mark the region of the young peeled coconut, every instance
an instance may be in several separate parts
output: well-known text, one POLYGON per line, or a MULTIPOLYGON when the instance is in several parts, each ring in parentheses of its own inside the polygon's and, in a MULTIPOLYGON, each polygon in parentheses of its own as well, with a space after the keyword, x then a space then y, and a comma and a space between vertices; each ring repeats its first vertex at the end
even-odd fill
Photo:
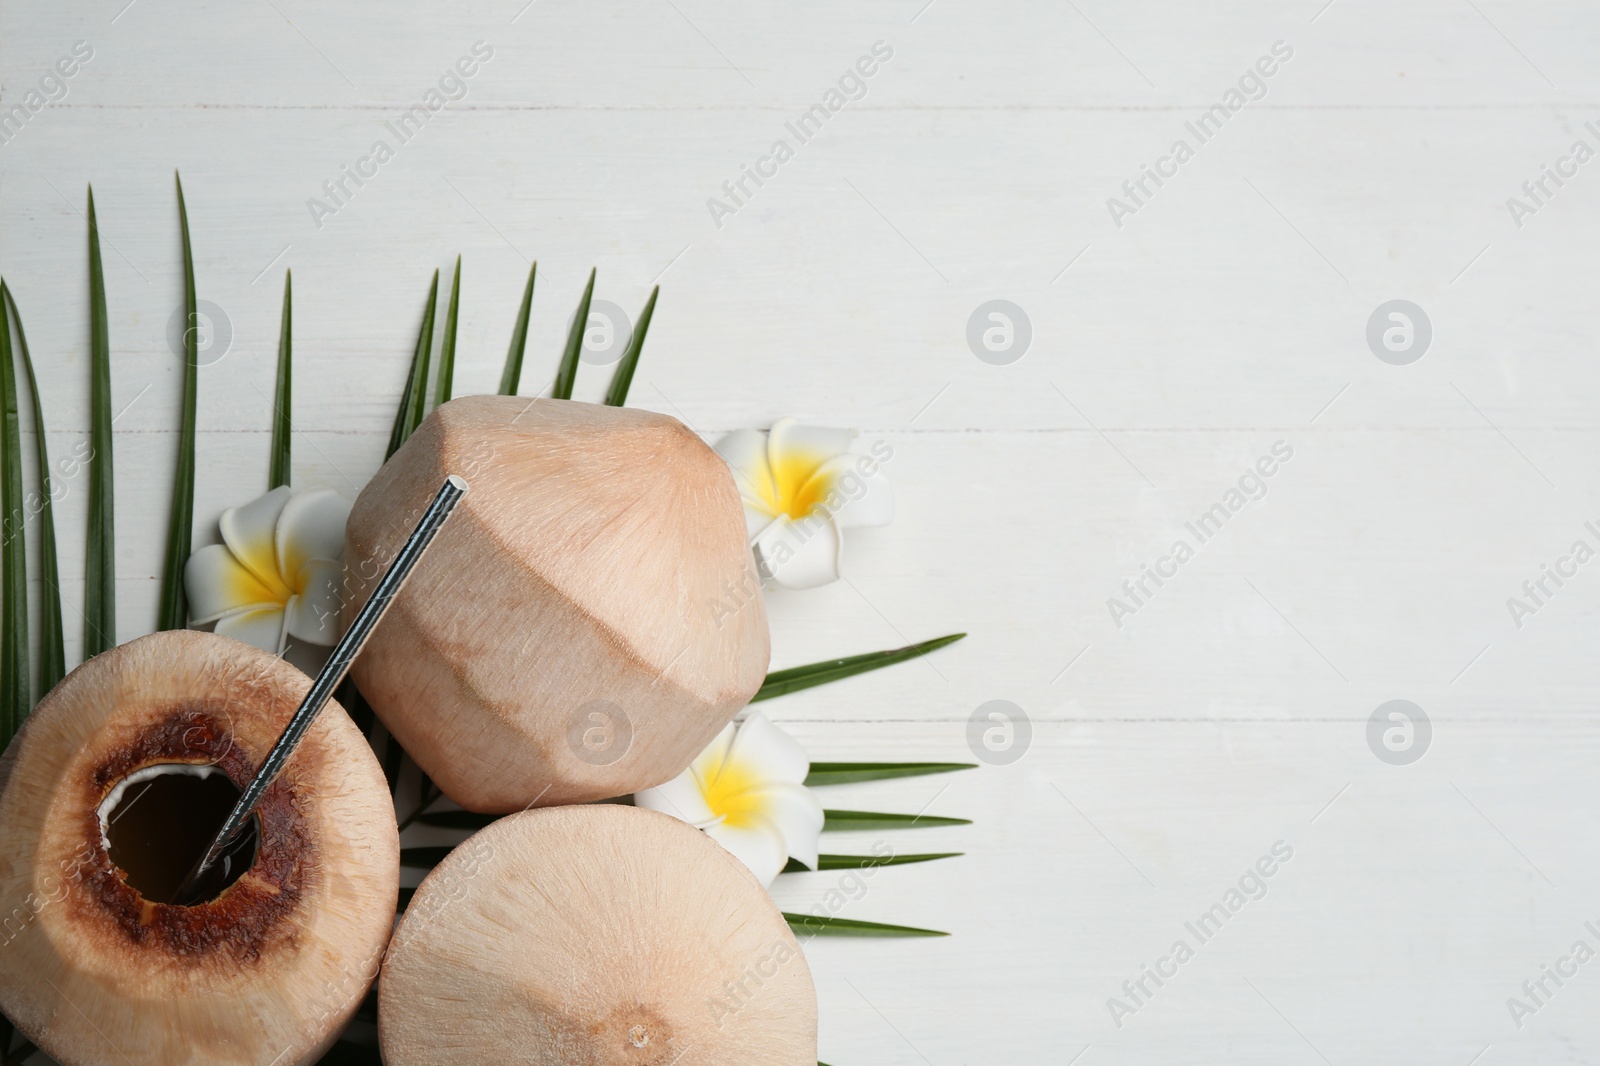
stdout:
POLYGON ((566 1066, 809 1066, 816 1062, 817 1003, 809 968, 784 918, 751 873, 706 835, 671 816, 623 805, 600 804, 526 811, 497 821, 457 848, 422 882, 399 925, 384 963, 379 992, 379 1041, 386 1066, 480 1066, 485 1063, 566 1066))
POLYGON ((768 630, 739 495, 727 464, 679 420, 643 411, 556 400, 480 396, 457 399, 436 409, 359 495, 346 528, 346 623, 359 607, 445 475, 460 474, 473 486, 356 662, 353 677, 388 729, 449 797, 472 811, 498 812, 611 797, 660 784, 678 774, 759 689, 769 662, 768 630))
POLYGON ((257 817, 202 886, 204 901, 190 907, 167 903, 310 686, 306 675, 266 652, 214 634, 172 630, 108 650, 72 672, 36 707, 0 762, 0 1008, 40 1049, 67 1066, 313 1063, 330 1046, 371 985, 390 931, 398 893, 398 839, 392 804, 381 770, 359 731, 337 705, 326 707, 257 808, 257 817))

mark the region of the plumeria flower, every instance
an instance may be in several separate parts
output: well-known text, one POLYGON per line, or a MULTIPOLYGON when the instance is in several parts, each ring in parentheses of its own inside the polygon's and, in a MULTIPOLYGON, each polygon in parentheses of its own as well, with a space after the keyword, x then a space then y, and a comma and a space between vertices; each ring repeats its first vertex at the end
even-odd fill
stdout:
POLYGON ((314 644, 332 645, 338 640, 344 530, 351 506, 331 490, 292 491, 280 486, 249 504, 224 510, 219 523, 223 543, 204 547, 192 554, 185 569, 185 583, 193 624, 215 623, 216 632, 281 655, 289 637, 314 644))
POLYGON ((811 762, 799 743, 757 711, 728 725, 686 771, 668 783, 635 794, 636 805, 669 814, 700 828, 750 868, 764 885, 769 885, 792 858, 815 870, 824 815, 820 802, 804 784, 811 762))
POLYGON ((792 418, 778 420, 769 431, 739 430, 724 436, 715 447, 731 466, 744 506, 749 537, 763 578, 792 589, 812 588, 839 579, 844 528, 886 525, 894 516, 893 492, 879 466, 893 454, 886 443, 874 444, 871 455, 856 455, 849 450, 856 431, 798 425, 792 418))

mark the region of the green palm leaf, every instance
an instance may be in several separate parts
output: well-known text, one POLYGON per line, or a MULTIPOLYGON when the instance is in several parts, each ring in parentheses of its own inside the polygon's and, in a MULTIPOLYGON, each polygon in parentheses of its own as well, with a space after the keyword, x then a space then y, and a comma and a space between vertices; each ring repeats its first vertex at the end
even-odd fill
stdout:
POLYGON ((514 395, 518 392, 529 327, 537 266, 536 261, 531 266, 506 360, 499 389, 499 395, 514 395))
MULTIPOLYGON (((828 871, 846 869, 873 869, 884 866, 907 865, 960 856, 965 853, 923 853, 885 856, 860 855, 819 854, 815 871, 828 871)), ((786 865, 784 872, 812 872, 811 868, 791 858, 786 865)))
POLYGON ((970 825, 971 821, 964 818, 829 809, 824 812, 825 816, 824 831, 853 831, 921 828, 945 826, 970 825))
POLYGON ((269 489, 288 485, 291 477, 292 391, 292 279, 290 271, 286 270, 281 322, 274 404, 273 432, 271 442, 269 477, 269 489))
POLYGON ((157 629, 162 630, 183 629, 187 624, 187 607, 183 581, 185 565, 191 552, 194 498, 199 325, 190 233, 182 187, 178 179, 177 190, 183 251, 186 317, 185 344, 185 370, 178 460, 173 490, 157 629))
POLYGON ((461 280, 461 258, 459 254, 456 263, 441 345, 434 404, 438 406, 449 401, 452 395, 461 280))
POLYGON ((436 269, 433 277, 417 343, 404 390, 398 407, 385 458, 392 456, 405 442, 422 419, 422 402, 425 397, 431 353, 439 274, 436 269))
POLYGON ((84 658, 89 658, 116 644, 113 459, 110 363, 107 308, 103 269, 92 187, 88 190, 88 241, 90 298, 91 412, 88 515, 86 540, 84 658))
POLYGON ((410 403, 407 419, 406 438, 410 436, 421 423, 427 412, 427 386, 431 371, 432 348, 437 306, 438 274, 436 269, 431 285, 429 303, 419 341, 421 356, 419 374, 410 397, 410 403))
POLYGON ((26 563, 19 408, 10 322, 5 301, 0 300, 0 517, 0 640, 0 748, 9 743, 31 706, 28 661, 29 648, 26 563))
POLYGON ((53 487, 41 400, 34 367, 19 312, 9 286, 0 280, 0 291, 14 321, 17 335, 17 346, 27 375, 32 401, 36 441, 36 461, 40 482, 40 533, 38 541, 42 590, 39 618, 42 632, 38 660, 38 684, 41 695, 52 688, 66 673, 57 545, 53 513, 53 487))
POLYGON ((655 286, 652 291, 634 329, 627 348, 614 374, 605 399, 606 405, 621 406, 625 403, 637 366, 659 292, 659 286, 655 286))
POLYGON ((552 389, 552 396, 557 399, 570 399, 574 388, 577 370, 582 351, 597 270, 592 269, 572 323, 566 347, 552 389))
POLYGON ((965 763, 916 762, 812 762, 805 783, 809 786, 817 786, 909 777, 943 773, 975 768, 977 764, 965 763))
POLYGON ((794 931, 812 936, 876 937, 892 938, 925 937, 943 937, 951 934, 935 930, 842 918, 807 915, 784 912, 783 916, 794 931))
POLYGON ((750 702, 756 702, 885 667, 928 654, 964 638, 965 633, 957 633, 900 648, 814 663, 769 673, 761 687, 750 702))

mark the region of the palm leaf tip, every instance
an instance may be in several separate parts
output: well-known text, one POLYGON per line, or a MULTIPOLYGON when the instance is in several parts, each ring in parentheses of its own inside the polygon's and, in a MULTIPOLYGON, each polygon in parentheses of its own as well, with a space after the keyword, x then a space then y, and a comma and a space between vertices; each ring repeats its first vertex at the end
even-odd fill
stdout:
POLYGON ((623 406, 632 383, 653 314, 659 292, 659 286, 654 286, 635 326, 624 354, 614 374, 605 399, 606 404, 612 406, 623 406))
POLYGON ((783 912, 783 916, 794 931, 812 936, 885 937, 890 938, 921 937, 943 937, 951 935, 946 932, 923 928, 882 923, 831 916, 820 916, 783 912))
POLYGON ((825 819, 823 829, 826 832, 945 827, 973 824, 970 819, 941 816, 831 809, 824 810, 825 819))
POLYGON ((187 606, 182 575, 192 548, 195 465, 198 362, 198 316, 192 247, 181 177, 176 182, 183 256, 187 328, 185 332, 185 369, 178 457, 169 521, 168 538, 157 628, 163 630, 183 629, 187 624, 187 606))
POLYGON ((439 276, 439 272, 435 269, 415 349, 395 417, 385 458, 391 457, 405 442, 421 421, 428 377, 439 276))
POLYGON ((567 343, 552 389, 552 397, 558 399, 570 399, 575 385, 577 370, 582 352, 597 271, 592 268, 578 307, 575 312, 567 343))
POLYGON ((784 872, 815 872, 851 869, 875 869, 879 867, 916 864, 961 856, 965 853, 921 853, 917 854, 861 855, 819 854, 817 864, 813 869, 792 858, 787 863, 784 872))
POLYGON ((113 458, 110 363, 107 303, 95 205, 91 185, 87 193, 91 369, 90 385, 91 411, 88 518, 87 522, 84 623, 84 655, 87 659, 116 644, 113 458))
POLYGON ((441 344, 434 405, 438 406, 448 402, 452 396, 461 283, 461 258, 458 254, 455 266, 450 297, 441 344))
POLYGON ((500 395, 515 395, 519 388, 530 320, 537 266, 535 262, 530 265, 530 269, 502 375, 499 390, 500 395))
POLYGON ((965 638, 966 633, 955 633, 899 648, 818 662, 769 673, 751 702, 756 702, 890 666, 929 654, 965 638))
POLYGON ((852 783, 938 774, 977 768, 975 763, 918 762, 812 762, 805 783, 810 786, 852 783))
POLYGON ((292 273, 286 269, 281 321, 275 392, 269 474, 269 489, 288 485, 290 480, 292 421, 292 273))

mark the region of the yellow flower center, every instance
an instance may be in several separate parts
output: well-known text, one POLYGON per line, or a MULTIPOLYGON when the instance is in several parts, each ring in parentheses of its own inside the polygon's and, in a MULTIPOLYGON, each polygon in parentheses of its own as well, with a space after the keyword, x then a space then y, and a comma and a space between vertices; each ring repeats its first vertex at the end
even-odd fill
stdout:
POLYGON ((765 814, 765 807, 756 788, 758 777, 736 763, 726 762, 704 782, 703 796, 711 812, 726 825, 735 828, 747 828, 754 824, 758 816, 765 814))
POLYGON ((821 456, 795 451, 786 454, 771 463, 772 478, 771 493, 766 495, 765 502, 774 515, 785 515, 796 520, 808 517, 827 497, 830 479, 814 477, 824 460, 821 456))

